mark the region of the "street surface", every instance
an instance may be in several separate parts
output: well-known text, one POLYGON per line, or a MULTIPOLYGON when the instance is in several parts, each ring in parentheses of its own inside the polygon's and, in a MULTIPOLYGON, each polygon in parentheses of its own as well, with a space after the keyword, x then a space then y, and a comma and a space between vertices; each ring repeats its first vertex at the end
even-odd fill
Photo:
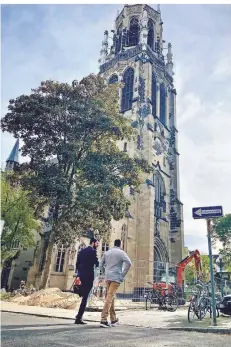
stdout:
POLYGON ((89 323, 85 326, 75 326, 71 320, 52 318, 46 318, 9 313, 3 312, 1 316, 2 330, 2 347, 55 347, 60 346, 105 347, 159 347, 198 347, 198 345, 205 347, 230 347, 231 343, 231 335, 219 335, 206 333, 202 333, 178 331, 172 331, 165 329, 140 328, 121 325, 115 328, 105 329, 100 328, 98 323, 89 323))

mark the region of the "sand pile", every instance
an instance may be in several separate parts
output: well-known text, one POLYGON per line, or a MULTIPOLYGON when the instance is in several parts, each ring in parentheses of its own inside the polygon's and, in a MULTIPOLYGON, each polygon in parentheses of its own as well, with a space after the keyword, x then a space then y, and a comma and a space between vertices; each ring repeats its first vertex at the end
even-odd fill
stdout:
POLYGON ((14 302, 18 304, 32 306, 38 306, 42 307, 53 308, 74 309, 79 305, 81 298, 80 300, 79 296, 71 293, 65 293, 60 290, 61 289, 55 288, 50 288, 46 289, 40 290, 26 297, 20 294, 16 294, 16 296, 9 300, 12 302, 14 302))
MULTIPOLYGON (((9 300, 10 301, 21 305, 36 306, 51 308, 75 309, 79 306, 81 299, 78 295, 69 292, 63 292, 58 288, 46 288, 48 289, 43 289, 33 293, 32 295, 24 296, 19 293, 9 300)), ((90 299, 91 305, 93 300, 93 306, 98 307, 102 306, 103 302, 94 296, 90 299)))

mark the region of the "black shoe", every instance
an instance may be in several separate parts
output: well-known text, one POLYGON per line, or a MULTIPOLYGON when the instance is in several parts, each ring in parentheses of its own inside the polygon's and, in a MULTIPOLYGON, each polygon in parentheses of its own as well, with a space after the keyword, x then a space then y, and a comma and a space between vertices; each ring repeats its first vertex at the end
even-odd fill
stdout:
POLYGON ((74 324, 80 325, 84 325, 88 323, 83 322, 82 319, 80 319, 76 318, 74 324))
POLYGON ((111 326, 114 327, 118 325, 119 323, 119 319, 117 318, 116 320, 112 321, 111 322, 111 326))
POLYGON ((100 323, 100 327, 105 328, 110 328, 111 327, 107 321, 106 322, 102 322, 100 323))

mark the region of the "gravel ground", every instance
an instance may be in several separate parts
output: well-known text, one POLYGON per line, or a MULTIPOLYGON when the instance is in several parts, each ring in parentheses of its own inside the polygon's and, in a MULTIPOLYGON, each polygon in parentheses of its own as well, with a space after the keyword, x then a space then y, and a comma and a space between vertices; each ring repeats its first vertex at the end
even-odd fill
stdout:
POLYGON ((230 347, 231 343, 231 336, 202 333, 177 331, 171 331, 163 329, 138 328, 134 327, 123 326, 107 329, 100 329, 98 323, 90 323, 85 326, 77 326, 68 320, 52 318, 45 318, 9 313, 2 313, 2 347, 40 347, 75 346, 89 347, 94 346, 101 347, 149 347, 153 346, 158 347, 196 347, 200 346, 207 347, 230 347))

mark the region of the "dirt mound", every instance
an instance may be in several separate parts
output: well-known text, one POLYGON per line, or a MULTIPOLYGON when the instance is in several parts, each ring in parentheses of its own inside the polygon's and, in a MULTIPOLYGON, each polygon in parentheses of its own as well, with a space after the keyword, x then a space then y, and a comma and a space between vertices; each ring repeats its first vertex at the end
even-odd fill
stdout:
POLYGON ((66 293, 57 288, 50 288, 46 289, 40 290, 26 297, 18 293, 15 297, 9 300, 18 304, 32 306, 37 306, 51 308, 57 307, 58 308, 71 309, 75 309, 76 307, 79 303, 81 299, 77 295, 70 293, 66 293))

